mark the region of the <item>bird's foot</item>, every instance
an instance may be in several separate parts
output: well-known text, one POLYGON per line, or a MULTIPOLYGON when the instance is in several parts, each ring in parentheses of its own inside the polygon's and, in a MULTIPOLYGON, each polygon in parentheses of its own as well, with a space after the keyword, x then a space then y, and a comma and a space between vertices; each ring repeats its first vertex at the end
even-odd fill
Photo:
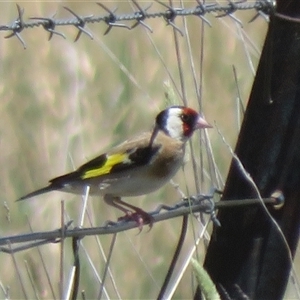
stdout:
POLYGON ((139 231, 141 232, 142 230, 142 228, 145 224, 149 224, 150 229, 150 231, 152 227, 154 222, 154 218, 149 214, 146 212, 142 210, 139 209, 134 212, 129 210, 127 210, 125 215, 119 218, 118 217, 118 221, 135 221, 138 225, 139 231))

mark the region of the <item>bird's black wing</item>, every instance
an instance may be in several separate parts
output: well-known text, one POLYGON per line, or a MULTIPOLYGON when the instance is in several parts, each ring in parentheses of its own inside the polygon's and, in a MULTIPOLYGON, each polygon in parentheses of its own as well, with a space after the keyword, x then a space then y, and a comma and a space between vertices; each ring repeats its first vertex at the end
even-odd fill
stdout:
POLYGON ((113 153, 103 154, 95 158, 83 165, 75 171, 71 173, 52 179, 49 183, 59 186, 79 180, 84 180, 106 175, 113 174, 143 166, 149 163, 159 150, 161 146, 159 145, 152 146, 138 147, 132 148, 120 153, 113 153))

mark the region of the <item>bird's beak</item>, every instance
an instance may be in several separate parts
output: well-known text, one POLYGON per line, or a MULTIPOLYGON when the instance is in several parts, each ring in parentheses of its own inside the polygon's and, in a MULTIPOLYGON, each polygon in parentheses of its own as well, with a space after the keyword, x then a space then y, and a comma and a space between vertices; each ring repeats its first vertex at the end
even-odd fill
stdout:
POLYGON ((196 126, 197 129, 204 128, 210 128, 214 127, 212 126, 203 118, 199 116, 197 121, 196 126))

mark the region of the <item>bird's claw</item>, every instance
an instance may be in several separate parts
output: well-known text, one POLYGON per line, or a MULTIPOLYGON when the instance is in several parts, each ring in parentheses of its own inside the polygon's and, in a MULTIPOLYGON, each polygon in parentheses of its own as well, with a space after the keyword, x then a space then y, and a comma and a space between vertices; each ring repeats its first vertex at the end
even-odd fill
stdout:
POLYGON ((118 217, 118 221, 135 221, 138 225, 139 231, 141 232, 143 227, 145 224, 149 224, 150 229, 148 230, 151 230, 154 222, 154 218, 149 214, 143 211, 131 212, 133 211, 127 211, 125 215, 119 218, 118 217))

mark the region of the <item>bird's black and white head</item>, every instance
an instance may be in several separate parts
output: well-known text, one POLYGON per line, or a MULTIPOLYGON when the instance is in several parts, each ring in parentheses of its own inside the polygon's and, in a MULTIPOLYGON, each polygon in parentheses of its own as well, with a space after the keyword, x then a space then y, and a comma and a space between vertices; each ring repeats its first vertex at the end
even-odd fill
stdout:
POLYGON ((211 128, 212 126, 206 122, 206 120, 199 115, 196 111, 188 107, 182 106, 172 106, 164 110, 159 113, 156 118, 156 129, 161 130, 169 136, 173 138, 184 142, 188 140, 196 129, 205 128, 211 128))

